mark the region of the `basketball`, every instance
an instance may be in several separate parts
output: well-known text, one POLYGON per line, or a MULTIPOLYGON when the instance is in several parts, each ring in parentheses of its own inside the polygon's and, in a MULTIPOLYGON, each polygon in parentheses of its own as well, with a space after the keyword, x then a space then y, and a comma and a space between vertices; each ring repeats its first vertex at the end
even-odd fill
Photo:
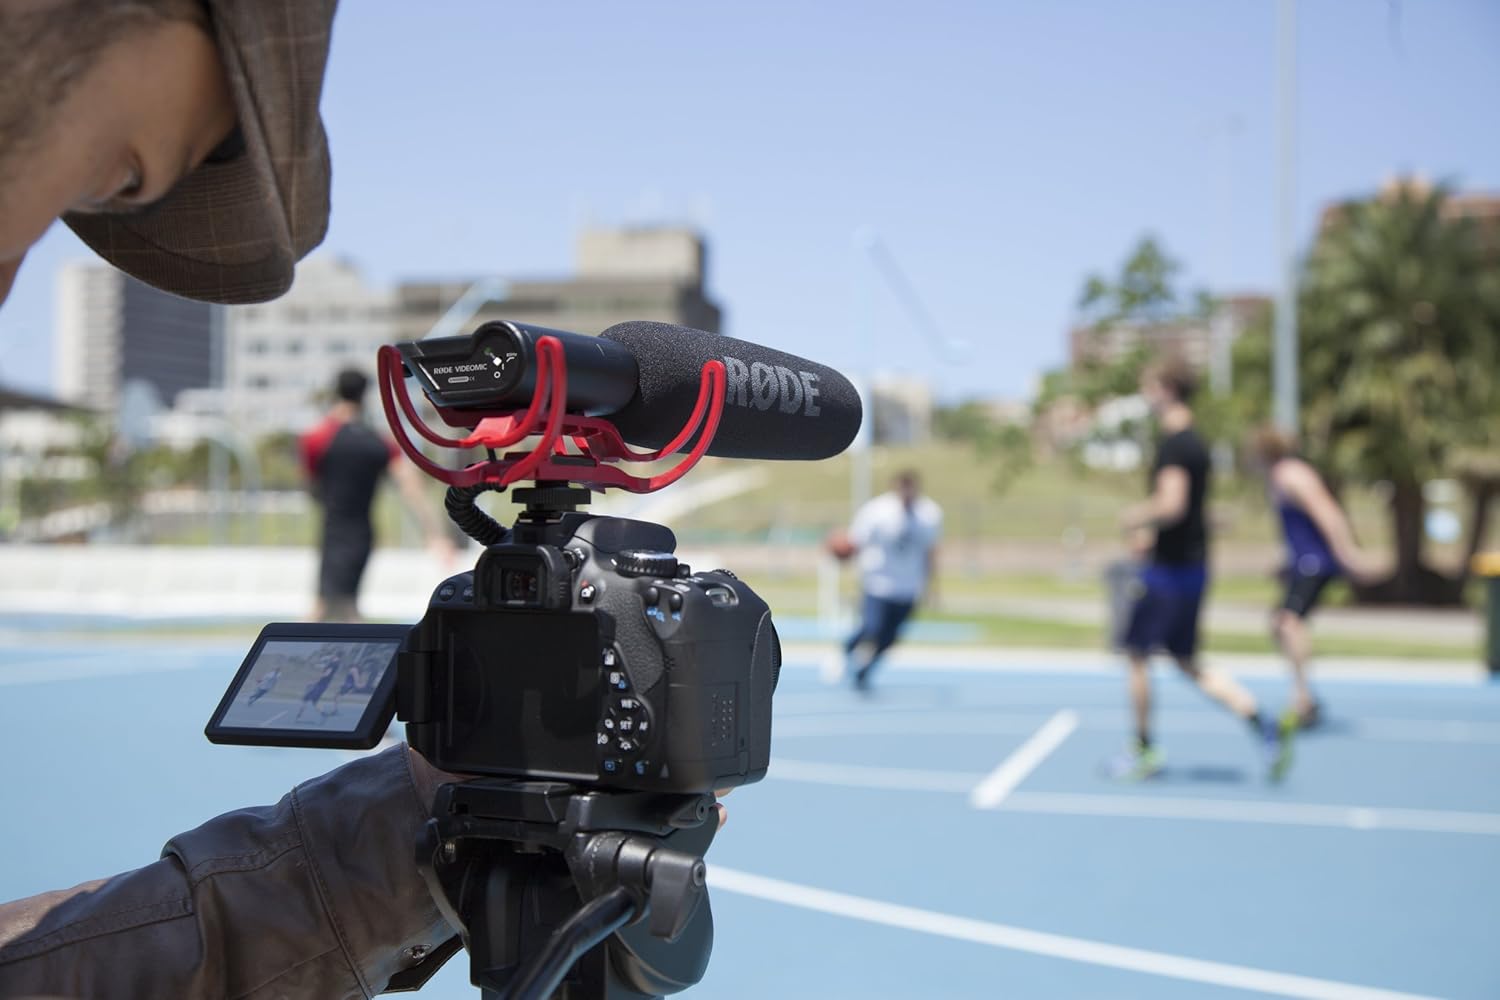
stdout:
POLYGON ((829 533, 825 543, 826 550, 838 560, 846 560, 855 554, 857 548, 850 538, 847 532, 842 530, 836 530, 829 533))

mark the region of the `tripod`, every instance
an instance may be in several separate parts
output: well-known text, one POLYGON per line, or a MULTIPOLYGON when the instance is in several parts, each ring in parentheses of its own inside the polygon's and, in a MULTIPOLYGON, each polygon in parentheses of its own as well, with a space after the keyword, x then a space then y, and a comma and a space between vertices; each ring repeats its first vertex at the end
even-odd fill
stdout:
POLYGON ((388 992, 417 990, 460 946, 469 950, 471 979, 487 1000, 637 1000, 680 991, 697 982, 705 972, 712 945, 712 925, 702 857, 717 830, 713 796, 584 791, 563 783, 483 779, 442 786, 417 847, 417 862, 446 918, 461 934, 391 981, 388 992))

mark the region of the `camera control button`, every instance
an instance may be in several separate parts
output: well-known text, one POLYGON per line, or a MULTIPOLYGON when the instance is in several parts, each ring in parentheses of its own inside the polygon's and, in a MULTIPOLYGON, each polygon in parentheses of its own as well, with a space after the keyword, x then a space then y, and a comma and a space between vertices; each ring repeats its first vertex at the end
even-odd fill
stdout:
POLYGON ((647 605, 657 605, 660 600, 660 590, 655 586, 648 586, 644 593, 644 600, 647 605))
POLYGON ((613 732, 616 728, 616 721, 612 715, 604 719, 602 724, 604 729, 613 732))
POLYGON ((623 576, 665 577, 669 578, 675 576, 678 566, 677 558, 672 553, 648 550, 628 550, 614 556, 615 569, 623 576))
POLYGON ((452 599, 458 590, 455 585, 450 583, 446 583, 438 589, 437 596, 440 601, 448 601, 452 599))
POLYGON ((472 584, 465 586, 462 593, 462 599, 466 602, 472 602, 474 598, 474 589, 472 584))
POLYGON ((609 757, 602 760, 601 765, 601 770, 607 774, 616 774, 621 772, 621 761, 616 758, 609 757))
POLYGON ((611 741, 611 735, 605 731, 596 732, 596 745, 601 746, 608 746, 611 741))
POLYGON ((578 596, 581 603, 591 603, 597 595, 597 588, 591 581, 583 581, 580 586, 578 596))
POLYGON ((646 742, 650 728, 650 724, 649 720, 642 718, 636 722, 635 730, 638 738, 642 743, 646 742))
POLYGON ((642 759, 634 762, 632 769, 636 775, 642 777, 647 776, 651 765, 650 761, 642 759))
POLYGON ((683 594, 674 591, 669 593, 668 598, 668 606, 671 611, 676 612, 681 612, 683 605, 683 594))
POLYGON ((633 753, 637 749, 634 741, 629 738, 622 736, 616 740, 616 747, 621 753, 628 754, 633 753))
POLYGON ((628 679, 623 671, 615 670, 611 670, 608 674, 608 682, 610 687, 618 691, 625 691, 629 689, 629 683, 628 679))
POLYGON ((625 712, 635 712, 642 707, 641 702, 635 698, 626 697, 619 699, 616 703, 617 708, 625 712))

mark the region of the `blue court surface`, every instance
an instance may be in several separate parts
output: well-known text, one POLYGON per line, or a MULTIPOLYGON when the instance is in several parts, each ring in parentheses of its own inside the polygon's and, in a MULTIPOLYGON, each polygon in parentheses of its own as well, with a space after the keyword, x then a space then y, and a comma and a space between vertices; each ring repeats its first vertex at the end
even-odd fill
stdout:
MULTIPOLYGON (((729 798, 731 819, 709 856, 717 932, 708 978, 689 995, 708 997, 1128 997, 1491 998, 1500 996, 1500 687, 1416 679, 1326 680, 1329 725, 1301 741, 1295 766, 1283 786, 1266 786, 1246 728, 1164 672, 1157 681, 1159 738, 1169 757, 1166 775, 1138 786, 1103 778, 1098 767, 1125 739, 1123 678, 1083 653, 1079 665, 888 669, 869 699, 822 683, 809 657, 789 660, 778 695, 773 774, 729 798)), ((240 644, 90 637, 65 640, 13 635, 0 644, 0 745, 8 764, 0 838, 0 895, 7 898, 75 883, 152 861, 169 835, 232 807, 273 801, 296 781, 339 764, 340 752, 209 746, 201 730, 240 659, 240 644)), ((474 996, 458 960, 422 995, 449 998, 474 996)), ((1277 705, 1285 684, 1269 677, 1251 686, 1277 705)))

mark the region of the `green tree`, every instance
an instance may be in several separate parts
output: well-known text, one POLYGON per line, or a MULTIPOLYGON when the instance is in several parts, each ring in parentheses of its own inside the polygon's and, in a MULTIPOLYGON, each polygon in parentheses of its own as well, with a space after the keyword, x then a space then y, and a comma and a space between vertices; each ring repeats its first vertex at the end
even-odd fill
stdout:
POLYGON ((1181 265, 1168 255, 1153 236, 1147 235, 1140 239, 1125 261, 1118 276, 1111 280, 1097 274, 1091 274, 1086 279, 1077 304, 1081 314, 1095 326, 1101 328, 1120 321, 1159 321, 1170 318, 1177 310, 1178 296, 1173 284, 1181 265))
MULTIPOLYGON (((1500 275, 1474 224, 1447 211, 1448 189, 1405 186, 1388 195, 1344 206, 1317 239, 1305 264, 1299 307, 1300 418, 1304 451, 1336 483, 1388 483, 1395 570, 1390 579, 1358 591, 1363 601, 1450 604, 1461 600, 1468 559, 1454 576, 1438 572, 1424 559, 1425 482, 1434 478, 1462 478, 1470 485, 1476 510, 1466 546, 1472 554, 1483 543, 1486 507, 1494 492, 1483 455, 1493 453, 1500 431, 1500 275)), ((1270 334, 1263 329, 1243 337, 1236 359, 1236 415, 1247 424, 1265 418, 1270 396, 1270 334)))
POLYGON ((968 401, 954 406, 940 408, 934 412, 934 434, 941 439, 972 445, 977 459, 992 468, 991 491, 1002 495, 1032 466, 1034 458, 1030 428, 1024 425, 996 421, 983 402, 968 401))

